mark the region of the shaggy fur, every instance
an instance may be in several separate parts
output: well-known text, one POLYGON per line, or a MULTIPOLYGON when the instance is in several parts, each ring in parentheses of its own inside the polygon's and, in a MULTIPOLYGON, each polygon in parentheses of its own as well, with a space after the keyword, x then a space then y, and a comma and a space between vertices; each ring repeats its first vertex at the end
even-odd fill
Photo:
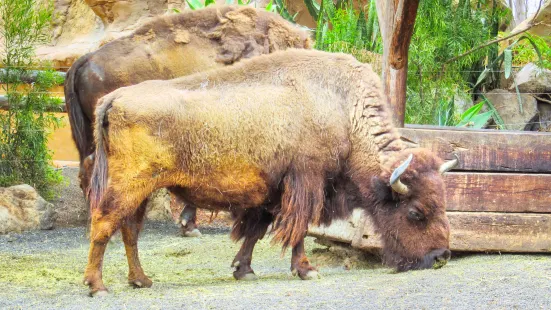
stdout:
MULTIPOLYGON (((353 208, 362 208, 372 216, 383 238, 389 264, 401 270, 425 267, 448 249, 449 228, 446 216, 443 180, 438 170, 443 162, 427 150, 405 148, 391 122, 381 91, 381 82, 369 65, 361 64, 349 55, 303 50, 288 50, 245 60, 235 65, 168 81, 150 81, 117 90, 102 98, 96 112, 95 140, 98 146, 90 193, 94 217, 91 230, 97 232, 93 239, 89 266, 96 266, 101 258, 94 256, 117 228, 121 219, 133 214, 142 201, 155 189, 170 186, 183 199, 200 208, 232 211, 237 217, 232 234, 235 239, 246 237, 237 259, 237 266, 252 274, 249 264, 254 242, 263 236, 269 223, 273 224, 274 240, 293 248, 292 268, 304 279, 311 277, 313 269, 304 254, 303 241, 309 224, 329 223, 334 219, 348 216, 353 208), (401 179, 411 189, 406 196, 392 192, 389 182, 390 173, 412 153, 415 157, 401 179), (412 211, 423 214, 422 220, 412 218, 412 211)), ((103 284, 96 279, 91 291, 104 289, 103 284)), ((93 279, 98 269, 91 268, 86 279, 93 279)), ((236 279, 244 274, 237 270, 236 279)))
MULTIPOLYGON (((154 79, 170 79, 233 63, 242 59, 292 47, 297 48, 310 48, 311 44, 308 34, 292 25, 276 14, 248 7, 222 6, 157 17, 152 21, 145 24, 128 36, 112 41, 96 51, 83 56, 76 61, 68 72, 65 84, 65 99, 72 131, 72 136, 78 150, 82 167, 83 160, 94 151, 93 130, 94 110, 98 99, 115 89, 154 79)), ((81 170, 81 180, 83 189, 87 187, 89 173, 81 170)))

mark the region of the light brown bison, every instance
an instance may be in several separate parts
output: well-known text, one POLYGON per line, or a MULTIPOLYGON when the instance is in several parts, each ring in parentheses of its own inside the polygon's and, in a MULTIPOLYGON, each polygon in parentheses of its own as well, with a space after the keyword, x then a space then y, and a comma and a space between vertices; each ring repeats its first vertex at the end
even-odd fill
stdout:
MULTIPOLYGON (((112 41, 101 48, 78 59, 68 72, 65 87, 66 104, 73 137, 80 156, 81 167, 79 176, 83 190, 87 187, 93 161, 94 148, 92 123, 94 118, 94 110, 98 99, 115 89, 154 79, 170 79, 234 63, 239 60, 291 47, 298 48, 310 48, 310 40, 307 33, 291 24, 276 14, 248 7, 224 6, 159 17, 141 27, 128 36, 112 41)), ((182 214, 182 220, 188 224, 184 228, 185 234, 195 230, 195 209, 187 208, 182 214)))
POLYGON ((121 227, 129 264, 129 282, 140 287, 152 285, 138 262, 137 241, 144 210, 143 200, 156 188, 169 187, 182 199, 195 207, 231 211, 235 218, 232 234, 234 240, 245 239, 233 262, 235 279, 255 278, 251 265, 253 247, 265 234, 271 223, 275 241, 292 248, 291 270, 304 280, 318 276, 304 252, 304 238, 309 225, 328 224, 334 219, 347 217, 354 208, 361 208, 371 216, 384 242, 385 262, 399 270, 426 268, 449 260, 449 226, 445 211, 445 190, 442 175, 457 161, 444 163, 427 149, 406 149, 388 116, 388 108, 381 91, 381 82, 369 65, 360 63, 348 55, 306 50, 288 50, 245 60, 235 65, 168 81, 150 81, 116 90, 102 98, 96 112, 95 134, 97 149, 89 196, 92 210, 91 245, 85 279, 93 294, 106 291, 101 272, 105 247, 111 235, 121 227))

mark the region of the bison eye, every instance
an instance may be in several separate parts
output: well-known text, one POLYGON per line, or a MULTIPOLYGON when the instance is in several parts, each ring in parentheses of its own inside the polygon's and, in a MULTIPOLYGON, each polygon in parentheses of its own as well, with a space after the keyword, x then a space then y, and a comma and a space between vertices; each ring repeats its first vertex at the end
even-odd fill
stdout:
POLYGON ((410 209, 408 213, 408 218, 415 221, 421 221, 425 219, 425 215, 420 212, 414 209, 410 209))

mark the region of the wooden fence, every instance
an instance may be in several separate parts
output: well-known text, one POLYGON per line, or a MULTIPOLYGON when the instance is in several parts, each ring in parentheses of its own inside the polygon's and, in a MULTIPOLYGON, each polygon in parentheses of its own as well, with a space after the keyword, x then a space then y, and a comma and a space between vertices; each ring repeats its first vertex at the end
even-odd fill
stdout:
MULTIPOLYGON (((403 139, 413 146, 427 147, 444 159, 452 159, 455 153, 461 158, 459 166, 445 176, 447 191, 447 212, 451 225, 450 247, 454 251, 524 252, 551 252, 551 133, 524 132, 519 131, 475 130, 444 127, 410 126, 400 129, 403 139)), ((370 250, 381 246, 378 236, 374 233, 373 226, 368 217, 357 211, 350 220, 339 222, 329 227, 311 228, 309 234, 337 241, 349 243, 358 248, 370 250)))

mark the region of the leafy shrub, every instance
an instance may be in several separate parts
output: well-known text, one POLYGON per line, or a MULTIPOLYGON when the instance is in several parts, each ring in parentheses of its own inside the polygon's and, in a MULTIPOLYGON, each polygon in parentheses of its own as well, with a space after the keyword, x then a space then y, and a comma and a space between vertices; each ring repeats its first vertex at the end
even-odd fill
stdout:
MULTIPOLYGON (((405 123, 422 124, 434 124, 452 126, 460 122, 460 116, 455 114, 454 97, 475 92, 475 84, 482 71, 486 62, 491 62, 497 58, 497 44, 487 47, 448 63, 446 61, 486 42, 496 37, 501 18, 505 18, 508 12, 498 6, 496 2, 462 0, 458 1, 444 0, 425 0, 420 2, 415 28, 409 51, 409 58, 406 113, 405 118, 405 123)), ((498 79, 493 76, 484 83, 495 83, 498 79)))
POLYGON ((49 96, 48 89, 61 83, 59 76, 52 71, 36 72, 27 69, 37 65, 34 56, 34 46, 47 41, 49 37, 48 32, 53 8, 52 4, 43 4, 35 0, 0 0, 0 35, 3 47, 0 56, 2 71, 0 79, 3 83, 2 88, 6 94, 7 100, 7 107, 5 111, 0 111, 0 186, 8 186, 16 184, 27 183, 34 187, 46 198, 52 198, 54 194, 53 185, 58 184, 62 179, 60 173, 51 167, 51 151, 47 148, 48 128, 60 126, 60 120, 50 111, 58 106, 60 111, 61 100, 49 96), (32 84, 28 85, 25 80, 30 76, 35 76, 32 84))

